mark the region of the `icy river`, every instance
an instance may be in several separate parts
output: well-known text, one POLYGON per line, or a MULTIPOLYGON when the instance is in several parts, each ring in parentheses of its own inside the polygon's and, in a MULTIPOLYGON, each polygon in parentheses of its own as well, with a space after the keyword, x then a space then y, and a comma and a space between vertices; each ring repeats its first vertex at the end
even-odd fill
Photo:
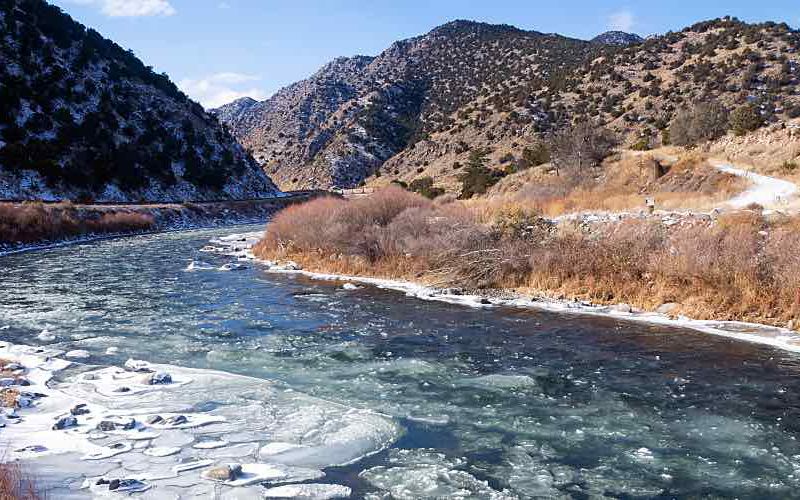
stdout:
MULTIPOLYGON (((53 431, 40 439, 30 431, 25 448, 9 444, 3 455, 21 459, 54 499, 116 494, 96 486, 96 477, 139 477, 148 488, 137 496, 152 498, 257 498, 305 494, 312 499, 351 494, 353 498, 800 498, 800 355, 685 329, 630 323, 623 320, 505 308, 475 308, 414 298, 396 291, 268 272, 254 262, 237 271, 221 270, 232 258, 199 251, 211 238, 258 229, 248 226, 125 238, 0 257, 0 340, 79 354, 71 367, 57 373, 50 386, 72 399, 57 404, 85 403, 92 410, 136 418, 138 429, 101 433, 89 417, 78 428, 59 431, 74 452, 40 452, 54 446, 53 431), (138 385, 123 367, 129 359, 146 361, 172 377, 172 387, 157 391, 138 385), (234 462, 245 465, 250 477, 267 479, 246 484, 226 484, 203 479, 203 468, 234 462), (172 423, 142 424, 156 412, 172 423), (168 417, 188 416, 186 425, 168 417), (292 484, 314 484, 305 490, 292 484)), ((24 422, 0 428, 0 443, 10 443, 24 422)))

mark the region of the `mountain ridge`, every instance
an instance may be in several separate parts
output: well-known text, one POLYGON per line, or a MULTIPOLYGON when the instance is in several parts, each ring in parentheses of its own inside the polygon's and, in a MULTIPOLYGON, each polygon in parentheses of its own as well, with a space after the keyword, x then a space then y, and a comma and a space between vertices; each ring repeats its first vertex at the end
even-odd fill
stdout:
POLYGON ((605 33, 590 41, 499 25, 460 20, 437 27, 423 35, 395 42, 375 57, 337 58, 308 78, 286 87, 266 100, 235 114, 228 104, 216 111, 222 120, 283 188, 351 187, 365 182, 379 184, 395 180, 408 183, 420 177, 430 177, 438 185, 455 192, 460 170, 472 150, 487 150, 490 167, 501 171, 521 162, 526 151, 569 123, 591 119, 612 129, 625 144, 646 139, 648 144, 661 144, 663 133, 676 111, 695 101, 718 100, 730 110, 747 102, 759 107, 765 124, 792 117, 800 108, 796 95, 799 34, 784 23, 746 24, 734 18, 718 18, 645 40, 631 33, 605 33))
POLYGON ((0 167, 0 199, 63 199, 109 201, 171 201, 261 198, 277 194, 277 188, 258 165, 214 117, 185 95, 163 74, 157 74, 131 53, 42 0, 0 0, 0 167))

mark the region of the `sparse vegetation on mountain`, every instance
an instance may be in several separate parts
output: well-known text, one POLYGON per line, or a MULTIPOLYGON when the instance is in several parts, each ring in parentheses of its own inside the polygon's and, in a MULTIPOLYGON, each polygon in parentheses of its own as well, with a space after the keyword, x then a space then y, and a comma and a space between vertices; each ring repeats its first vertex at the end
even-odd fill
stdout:
POLYGON ((132 54, 90 28, 86 28, 44 0, 0 0, 0 198, 89 198, 122 201, 242 198, 267 196, 275 192, 274 186, 252 159, 215 118, 186 96, 163 74, 156 73, 132 54))
POLYGON ((748 103, 766 126, 799 116, 800 34, 783 23, 748 24, 729 17, 698 23, 682 30, 643 40, 615 33, 591 42, 494 25, 464 21, 450 22, 422 36, 396 43, 375 58, 361 56, 336 60, 305 81, 290 86, 263 103, 237 103, 221 108, 219 115, 283 186, 356 185, 365 179, 377 186, 398 179, 408 184, 420 175, 433 177, 435 184, 457 194, 462 188, 462 171, 454 165, 466 165, 470 150, 491 148, 485 167, 510 173, 534 164, 524 154, 567 125, 594 120, 614 132, 620 143, 646 149, 669 143, 692 146, 724 135, 729 129, 728 114, 748 103), (391 113, 367 113, 371 103, 379 103, 391 113))

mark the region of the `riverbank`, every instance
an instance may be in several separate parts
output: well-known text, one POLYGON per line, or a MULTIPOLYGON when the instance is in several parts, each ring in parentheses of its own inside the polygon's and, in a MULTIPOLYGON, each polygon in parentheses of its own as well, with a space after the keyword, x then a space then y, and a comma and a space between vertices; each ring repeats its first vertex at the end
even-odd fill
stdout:
POLYGON ((69 203, 15 202, 0 203, 0 255, 129 235, 262 222, 277 211, 293 203, 308 201, 319 194, 309 192, 270 199, 199 203, 123 205, 81 205, 69 203))
POLYGON ((312 268, 305 268, 300 262, 291 260, 275 261, 260 259, 252 251, 264 237, 262 232, 253 232, 212 239, 205 251, 231 256, 241 260, 256 260, 271 273, 298 274, 317 280, 343 282, 345 288, 354 289, 360 284, 398 291, 422 300, 444 302, 474 308, 489 308, 504 307, 540 310, 559 313, 589 316, 607 317, 648 324, 689 329, 742 341, 765 345, 792 352, 800 352, 800 333, 789 329, 765 324, 737 321, 695 319, 676 313, 663 313, 638 309, 626 304, 599 304, 577 299, 556 298, 528 289, 506 289, 474 290, 436 287, 426 283, 363 274, 359 275, 317 271, 312 268))
POLYGON ((766 325, 795 330, 800 313, 800 262, 794 253, 800 242, 798 217, 763 213, 756 209, 717 214, 692 214, 595 221, 569 220, 556 223, 524 212, 499 212, 483 219, 457 203, 438 205, 395 189, 362 201, 319 200, 282 211, 268 226, 263 240, 252 249, 261 260, 297 262, 302 268, 326 274, 367 277, 417 283, 439 289, 504 290, 543 300, 575 302, 634 311, 657 312, 667 317, 766 325))

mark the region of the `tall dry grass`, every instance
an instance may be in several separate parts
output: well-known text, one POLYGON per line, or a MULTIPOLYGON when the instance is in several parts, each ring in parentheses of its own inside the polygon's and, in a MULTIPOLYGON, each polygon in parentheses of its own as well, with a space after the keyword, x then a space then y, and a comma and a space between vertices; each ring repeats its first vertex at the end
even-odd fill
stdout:
POLYGON ((460 203, 435 203, 399 189, 386 189, 366 198, 350 201, 328 198, 290 207, 279 213, 267 227, 264 239, 255 248, 256 254, 265 259, 292 259, 311 269, 337 273, 412 279, 438 285, 471 288, 514 288, 602 303, 626 302, 634 306, 651 310, 666 302, 680 303, 680 312, 700 319, 736 319, 782 325, 800 318, 800 217, 769 220, 755 211, 721 216, 715 221, 689 218, 686 224, 668 227, 656 219, 629 220, 586 227, 564 223, 556 226, 536 216, 536 212, 517 206, 479 210, 477 205, 460 203))
POLYGON ((5 463, 0 463, 0 500, 41 500, 44 496, 37 490, 35 482, 23 469, 17 462, 7 462, 5 463))
POLYGON ((0 203, 0 243, 14 244, 50 241, 90 234, 102 234, 141 231, 151 229, 154 225, 154 217, 145 213, 122 209, 113 211, 76 207, 70 203, 46 204, 38 202, 29 202, 25 203, 0 203))
POLYGON ((699 210, 711 209, 744 190, 747 182, 740 178, 720 172, 708 164, 706 156, 694 151, 683 155, 663 176, 657 178, 653 175, 656 158, 647 155, 639 156, 623 155, 619 158, 609 159, 595 177, 586 175, 577 177, 545 175, 538 175, 507 191, 499 190, 487 200, 476 200, 472 203, 484 210, 500 205, 513 205, 523 207, 549 217, 584 211, 602 211, 613 212, 646 210, 646 199, 654 200, 656 208, 664 210, 694 209, 699 210))

